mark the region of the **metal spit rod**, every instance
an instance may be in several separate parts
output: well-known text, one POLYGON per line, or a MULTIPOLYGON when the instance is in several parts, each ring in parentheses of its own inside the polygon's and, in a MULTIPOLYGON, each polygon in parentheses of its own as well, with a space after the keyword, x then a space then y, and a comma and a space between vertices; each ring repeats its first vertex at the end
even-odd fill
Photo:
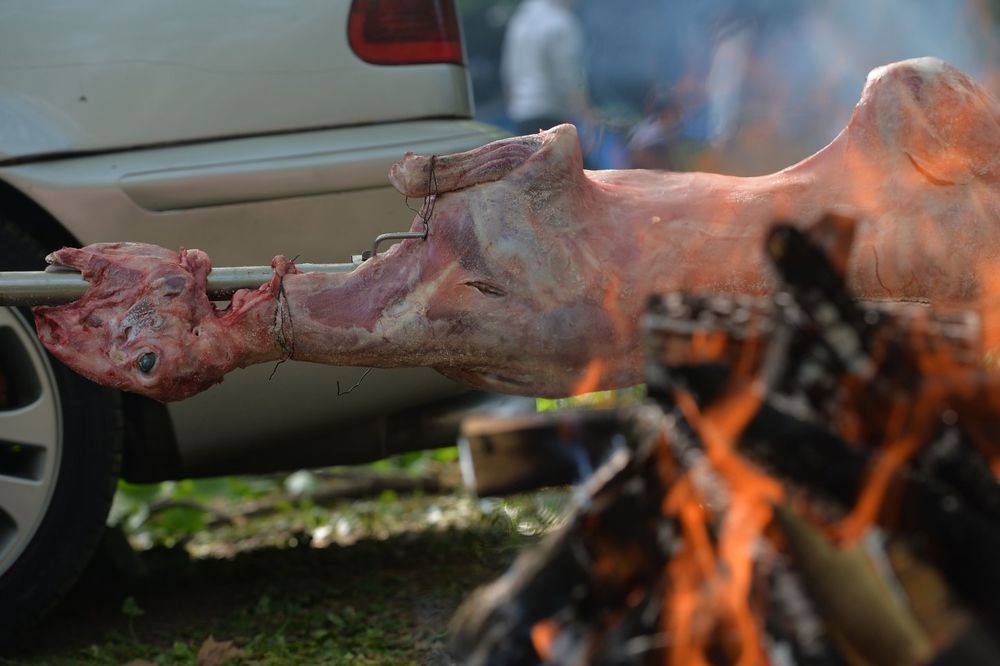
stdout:
MULTIPOLYGON (((82 297, 89 285, 78 272, 66 269, 35 271, 0 272, 0 306, 21 306, 54 305, 72 302, 82 297)), ((207 292, 211 300, 227 300, 239 289, 255 288, 270 280, 273 273, 270 266, 246 266, 242 267, 214 267, 208 275, 207 292)), ((356 257, 354 262, 338 264, 295 264, 301 273, 313 272, 334 273, 352 271, 360 265, 361 257, 356 257)))

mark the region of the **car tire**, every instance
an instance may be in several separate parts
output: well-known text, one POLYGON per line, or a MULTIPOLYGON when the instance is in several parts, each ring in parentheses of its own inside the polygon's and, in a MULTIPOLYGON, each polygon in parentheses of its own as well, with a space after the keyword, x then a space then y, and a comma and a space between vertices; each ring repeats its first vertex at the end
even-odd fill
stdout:
MULTIPOLYGON (((10 642, 55 604, 81 574, 102 535, 120 469, 123 422, 120 393, 99 386, 79 376, 48 355, 36 338, 29 311, 0 307, 0 643, 10 642)), ((38 270, 43 264, 44 248, 11 220, 0 214, 0 270, 38 270)))

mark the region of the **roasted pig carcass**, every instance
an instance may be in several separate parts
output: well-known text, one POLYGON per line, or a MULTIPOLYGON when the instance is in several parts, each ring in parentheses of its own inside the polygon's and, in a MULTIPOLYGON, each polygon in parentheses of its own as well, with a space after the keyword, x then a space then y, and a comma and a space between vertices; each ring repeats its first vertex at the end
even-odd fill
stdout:
POLYGON ((642 382, 638 321, 649 294, 680 290, 763 294, 774 282, 757 249, 774 219, 813 221, 831 209, 862 221, 847 266, 852 292, 863 298, 918 298, 967 301, 981 296, 1000 251, 1000 104, 969 77, 936 59, 922 57, 873 70, 849 125, 831 144, 805 161, 769 176, 743 178, 710 174, 640 171, 584 171, 575 129, 567 124, 539 134, 503 140, 466 153, 428 158, 408 154, 390 170, 390 180, 405 195, 429 198, 411 229, 427 237, 407 240, 371 258, 349 274, 300 273, 283 256, 275 259, 275 278, 255 291, 239 291, 228 308, 216 309, 205 294, 209 258, 196 250, 178 253, 138 244, 102 244, 52 253, 52 262, 80 270, 93 286, 77 303, 34 310, 40 338, 56 357, 97 382, 164 400, 183 399, 219 381, 231 369, 282 358, 370 367, 428 366, 466 384, 502 392, 557 396, 642 382))

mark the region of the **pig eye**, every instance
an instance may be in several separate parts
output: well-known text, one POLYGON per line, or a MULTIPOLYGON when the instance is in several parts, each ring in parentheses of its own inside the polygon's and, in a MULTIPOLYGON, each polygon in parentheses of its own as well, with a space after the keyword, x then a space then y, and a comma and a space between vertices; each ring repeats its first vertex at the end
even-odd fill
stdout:
POLYGON ((146 352, 138 359, 137 365, 141 372, 148 375, 153 369, 156 363, 157 359, 155 354, 151 352, 146 352))
POLYGON ((505 296, 506 294, 503 290, 496 286, 485 282, 477 281, 472 281, 464 283, 468 286, 475 288, 483 294, 488 296, 499 297, 505 296))

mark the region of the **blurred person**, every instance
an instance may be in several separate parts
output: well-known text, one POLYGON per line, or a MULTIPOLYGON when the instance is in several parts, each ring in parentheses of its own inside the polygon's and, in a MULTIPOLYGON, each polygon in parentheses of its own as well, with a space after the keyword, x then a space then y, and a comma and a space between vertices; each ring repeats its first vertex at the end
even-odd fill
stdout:
POLYGON ((584 30, 581 22, 571 9, 575 0, 524 0, 511 18, 505 33, 501 58, 502 77, 508 114, 519 134, 531 134, 564 122, 574 122, 593 125, 584 67, 584 30))
POLYGON ((715 47, 705 84, 708 107, 708 133, 710 141, 716 148, 731 140, 739 132, 746 84, 753 55, 753 50, 758 26, 752 21, 731 20, 727 22, 720 21, 715 47))
POLYGON ((647 104, 646 114, 630 131, 627 142, 628 160, 630 168, 665 170, 676 170, 677 166, 674 151, 676 141, 680 132, 681 115, 679 106, 668 93, 654 91, 650 96, 650 100, 647 104))

